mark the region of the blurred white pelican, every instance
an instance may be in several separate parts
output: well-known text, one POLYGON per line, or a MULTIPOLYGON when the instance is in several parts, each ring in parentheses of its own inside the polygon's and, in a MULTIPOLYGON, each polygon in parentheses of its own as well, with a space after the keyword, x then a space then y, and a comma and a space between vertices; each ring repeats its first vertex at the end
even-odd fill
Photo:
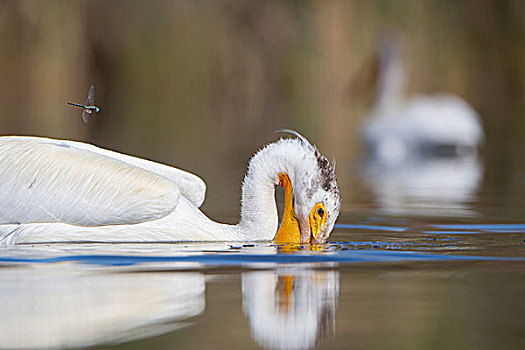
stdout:
POLYGON ((282 242, 325 242, 339 213, 341 199, 333 166, 303 137, 294 132, 298 139, 282 139, 263 148, 251 158, 242 188, 241 220, 237 225, 220 224, 211 220, 198 209, 205 197, 205 183, 193 174, 165 165, 103 149, 79 142, 33 137, 12 136, 0 137, 0 242, 4 244, 51 242, 216 241, 276 240, 282 242), (284 186, 285 202, 283 220, 278 231, 278 216, 274 196, 275 185, 284 186))
POLYGON ((407 99, 403 98, 404 88, 404 77, 400 38, 388 37, 381 45, 379 61, 379 79, 373 108, 362 129, 362 136, 367 147, 368 155, 379 161, 387 163, 395 163, 411 157, 424 156, 437 154, 452 155, 476 154, 479 146, 484 141, 484 135, 479 116, 471 106, 459 97, 449 94, 439 94, 431 96, 419 95, 407 99))

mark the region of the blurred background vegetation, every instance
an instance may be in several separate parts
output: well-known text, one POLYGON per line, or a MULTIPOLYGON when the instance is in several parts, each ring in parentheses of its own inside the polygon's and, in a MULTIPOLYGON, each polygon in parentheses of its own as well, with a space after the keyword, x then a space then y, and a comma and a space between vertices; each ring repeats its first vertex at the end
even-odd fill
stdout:
POLYGON ((360 149, 358 131, 369 106, 373 85, 367 78, 380 38, 388 31, 401 32, 407 44, 408 93, 452 92, 468 100, 481 115, 487 135, 484 156, 486 166, 484 188, 505 194, 525 184, 524 136, 525 56, 525 0, 479 0, 279 1, 205 0, 157 1, 8 1, 0 1, 0 134, 25 134, 88 141, 104 147, 174 165, 198 174, 209 184, 208 197, 225 199, 212 209, 212 216, 237 216, 241 182, 249 156, 264 144, 276 139, 275 129, 292 128, 305 135, 330 158, 335 156, 347 211, 357 202, 352 185, 360 149), (96 85, 95 101, 102 109, 87 125, 82 122, 80 109, 65 105, 68 101, 84 103, 90 84, 96 85))

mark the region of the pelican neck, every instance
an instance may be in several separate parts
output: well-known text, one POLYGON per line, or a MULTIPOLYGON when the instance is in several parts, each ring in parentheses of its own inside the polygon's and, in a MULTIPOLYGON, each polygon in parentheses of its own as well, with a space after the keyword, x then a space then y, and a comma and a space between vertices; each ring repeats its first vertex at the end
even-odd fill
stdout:
POLYGON ((275 197, 275 188, 279 183, 279 174, 284 173, 288 175, 293 185, 295 176, 294 168, 296 169, 304 151, 303 147, 298 141, 282 140, 280 142, 268 145, 256 154, 249 163, 248 170, 243 182, 242 191, 241 218, 238 226, 240 230, 240 235, 246 239, 255 240, 271 240, 275 237, 278 227, 278 215, 275 197))

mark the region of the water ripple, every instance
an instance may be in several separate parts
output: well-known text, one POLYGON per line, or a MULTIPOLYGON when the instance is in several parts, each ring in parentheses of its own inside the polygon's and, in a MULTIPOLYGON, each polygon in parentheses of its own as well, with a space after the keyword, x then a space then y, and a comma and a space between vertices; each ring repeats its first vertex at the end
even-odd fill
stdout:
POLYGON ((441 224, 439 225, 430 225, 433 227, 441 229, 460 230, 478 230, 487 232, 492 233, 525 233, 525 224, 444 224, 446 225, 441 224))
POLYGON ((374 225, 356 224, 358 225, 346 224, 335 224, 334 227, 335 228, 353 229, 358 230, 366 230, 381 231, 398 232, 402 232, 407 231, 408 227, 383 226, 374 225))
POLYGON ((454 255, 426 253, 411 251, 381 250, 343 250, 336 253, 322 254, 275 254, 271 255, 239 254, 207 254, 187 256, 145 256, 123 255, 75 255, 39 258, 1 257, 0 263, 9 264, 46 264, 62 262, 70 262, 108 266, 121 266, 152 263, 170 263, 187 262, 219 266, 239 266, 263 263, 288 264, 293 263, 341 263, 374 262, 423 261, 452 261, 456 260, 469 261, 525 261, 525 258, 517 257, 501 257, 454 255))

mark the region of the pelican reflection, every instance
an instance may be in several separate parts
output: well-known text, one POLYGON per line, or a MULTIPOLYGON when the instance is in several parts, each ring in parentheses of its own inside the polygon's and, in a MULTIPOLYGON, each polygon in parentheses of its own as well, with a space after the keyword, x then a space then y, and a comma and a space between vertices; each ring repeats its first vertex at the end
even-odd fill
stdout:
POLYGON ((169 332, 188 325, 184 320, 202 313, 205 307, 205 277, 198 273, 159 274, 149 273, 108 273, 107 269, 103 273, 98 269, 79 269, 79 265, 52 264, 50 265, 0 268, 0 348, 5 349, 77 348, 112 343, 118 343, 147 338, 169 332))
POLYGON ((451 157, 416 157, 408 159, 401 163, 393 165, 384 163, 375 159, 369 159, 365 162, 364 173, 366 180, 371 187, 377 199, 379 209, 390 215, 422 214, 427 215, 455 215, 470 216, 474 214, 470 205, 474 200, 483 177, 483 165, 477 154, 451 157))
MULTIPOLYGON (((50 349, 81 348, 111 344, 117 344, 144 339, 172 332, 195 322, 191 318, 205 313, 205 295, 206 283, 214 283, 216 276, 199 272, 204 266, 194 262, 185 262, 175 266, 164 262, 135 265, 107 266, 100 264, 60 263, 37 263, 18 266, 1 266, 0 271, 0 349, 50 349)), ((262 347, 297 349, 308 348, 320 343, 335 332, 335 317, 339 294, 339 274, 329 265, 264 263, 265 271, 253 270, 241 274, 243 307, 252 337, 262 347)), ((252 255, 277 253, 276 247, 251 247, 252 255)), ((238 279, 234 278, 231 282, 234 288, 239 288, 238 279)), ((232 305, 224 304, 224 308, 229 309, 232 305)))
POLYGON ((244 311, 248 318, 252 336, 261 347, 278 349, 300 349, 311 348, 335 333, 335 318, 339 295, 339 275, 337 271, 290 268, 280 268, 276 270, 249 272, 243 274, 242 279, 243 305, 244 311))

